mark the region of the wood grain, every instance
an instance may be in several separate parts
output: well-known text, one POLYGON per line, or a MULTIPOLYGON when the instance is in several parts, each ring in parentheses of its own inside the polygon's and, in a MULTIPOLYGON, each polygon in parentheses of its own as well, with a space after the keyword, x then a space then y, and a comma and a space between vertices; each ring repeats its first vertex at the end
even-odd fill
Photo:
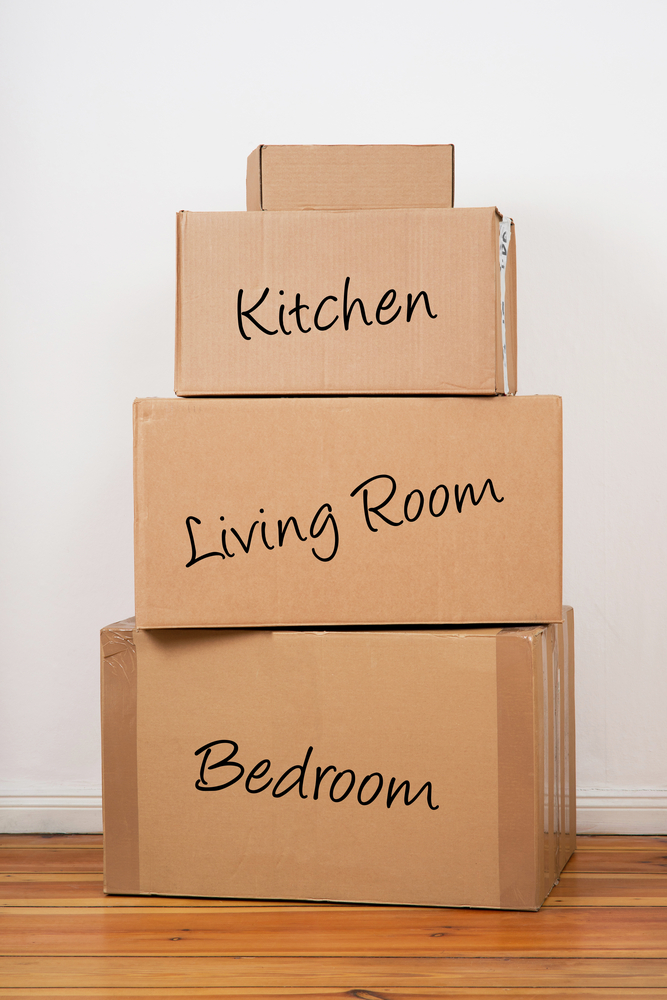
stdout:
POLYGON ((565 867, 564 872, 621 872, 642 874, 651 872, 667 874, 667 852, 631 850, 627 851, 621 849, 614 851, 588 849, 574 854, 565 867))
POLYGON ((14 848, 29 849, 33 848, 42 849, 77 849, 89 847, 101 849, 103 844, 102 834, 0 834, 0 849, 14 848))
POLYGON ((630 989, 667 989, 667 964, 664 960, 582 959, 404 958, 261 958, 251 957, 229 958, 141 958, 104 956, 83 958, 58 957, 12 958, 0 962, 0 987, 32 989, 59 988, 63 989, 120 988, 182 989, 224 987, 250 990, 324 988, 381 992, 389 988, 425 988, 562 989, 605 989, 630 989))
MULTIPOLYGON (((377 990, 335 988, 260 988, 260 993, 254 988, 250 989, 221 987, 216 989, 189 989, 185 992, 181 990, 148 988, 139 990, 112 989, 60 990, 48 989, 39 991, 39 997, 117 997, 126 1000, 140 1000, 145 997, 159 996, 173 1000, 186 1000, 191 997, 221 997, 230 1000, 249 1000, 257 996, 281 998, 285 1000, 304 998, 311 1000, 334 1000, 338 998, 358 998, 362 1000, 385 1000, 415 998, 440 998, 473 997, 479 1000, 492 1000, 509 995, 507 989, 478 988, 421 988, 381 987, 377 990)), ((573 988, 552 990, 512 989, 511 996, 521 998, 543 998, 547 1000, 601 1000, 605 998, 621 1000, 664 1000, 665 990, 641 989, 621 989, 573 988)), ((4 997, 35 997, 34 990, 16 990, 6 991, 0 988, 0 1000, 4 997)))
POLYGON ((40 909, 28 915, 5 908, 0 914, 0 955, 95 955, 196 956, 219 955, 291 956, 304 955, 339 956, 454 956, 477 955, 526 957, 530 956, 667 957, 667 916, 661 907, 633 907, 631 921, 623 908, 545 908, 538 913, 498 911, 349 907, 340 906, 328 909, 299 907, 285 909, 251 907, 205 913, 139 912, 121 910, 90 911, 40 909))
POLYGON ((101 848, 90 847, 65 849, 61 848, 26 848, 8 847, 0 851, 0 873, 27 872, 33 871, 37 865, 42 872, 94 872, 101 873, 103 868, 103 853, 101 848))
MULTIPOLYGON (((300 902, 287 902, 175 897, 105 895, 101 875, 89 876, 95 881, 83 881, 84 875, 56 873, 51 877, 61 879, 57 882, 36 880, 27 882, 21 881, 23 875, 6 876, 7 881, 0 880, 0 907, 98 907, 112 908, 116 907, 153 908, 177 907, 182 908, 233 908, 249 906, 259 907, 268 906, 284 908, 308 905, 300 902)), ((340 904, 310 904, 333 907, 340 904)))
POLYGON ((231 998, 273 997, 316 998, 355 997, 365 1000, 417 997, 539 997, 550 1000, 667 999, 667 838, 580 838, 578 850, 544 908, 539 913, 264 901, 105 896, 102 887, 100 838, 0 836, 0 993, 2 997, 170 997, 215 996, 231 998))
POLYGON ((576 847, 577 851, 587 850, 591 849, 597 851, 603 850, 622 851, 634 850, 649 851, 660 851, 667 852, 667 836, 580 836, 576 837, 576 847))
POLYGON ((655 874, 646 875, 573 873, 563 876, 546 901, 544 905, 548 907, 562 906, 667 906, 667 875, 655 874))
POLYGON ((9 884, 23 884, 57 882, 70 882, 75 879, 77 883, 88 882, 96 883, 101 886, 103 882, 103 876, 101 872, 87 873, 69 873, 32 871, 21 873, 0 873, 0 887, 9 884))

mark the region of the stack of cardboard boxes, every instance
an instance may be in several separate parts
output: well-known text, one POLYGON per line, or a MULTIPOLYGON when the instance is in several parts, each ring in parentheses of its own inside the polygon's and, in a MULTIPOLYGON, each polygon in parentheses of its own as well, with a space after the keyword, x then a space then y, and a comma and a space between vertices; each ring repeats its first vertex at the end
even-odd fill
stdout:
POLYGON ((536 909, 551 889, 574 846, 573 626, 571 610, 561 605, 562 444, 560 399, 516 396, 516 282, 514 226, 494 209, 453 209, 453 147, 367 147, 261 147, 249 157, 247 213, 179 213, 176 388, 179 399, 137 401, 135 408, 136 619, 110 626, 102 632, 105 876, 107 892, 177 895, 313 899, 536 909))

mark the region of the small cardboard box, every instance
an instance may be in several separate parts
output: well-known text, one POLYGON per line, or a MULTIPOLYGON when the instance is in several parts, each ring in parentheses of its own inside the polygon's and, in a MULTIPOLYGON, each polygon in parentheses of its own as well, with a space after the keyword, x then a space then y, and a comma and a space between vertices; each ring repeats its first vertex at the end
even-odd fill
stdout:
POLYGON ((391 208, 448 208, 454 205, 454 145, 260 145, 249 155, 247 166, 247 209, 267 211, 376 209, 391 208))
POLYGON ((514 227, 493 208, 323 212, 178 213, 178 256, 175 390, 182 396, 296 394, 392 394, 483 395, 516 392, 516 272, 514 227))
POLYGON ((563 608, 563 624, 508 629, 309 631, 205 630, 140 631, 128 619, 102 631, 102 681, 105 890, 110 893, 315 900, 525 909, 538 909, 574 849, 575 807, 572 610, 563 608))
POLYGON ((141 628, 302 625, 356 625, 559 621, 561 612, 562 480, 561 399, 553 396, 509 397, 148 399, 135 402, 135 557, 137 625, 141 628))

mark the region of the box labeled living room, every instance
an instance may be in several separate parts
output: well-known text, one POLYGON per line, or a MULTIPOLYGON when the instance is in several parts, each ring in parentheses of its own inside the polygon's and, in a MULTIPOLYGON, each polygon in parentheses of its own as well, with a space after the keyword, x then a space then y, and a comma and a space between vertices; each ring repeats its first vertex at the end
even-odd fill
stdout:
POLYGON ((232 626, 546 622, 561 620, 562 487, 561 400, 554 396, 468 398, 369 398, 149 399, 135 403, 135 556, 137 625, 142 628, 232 626))

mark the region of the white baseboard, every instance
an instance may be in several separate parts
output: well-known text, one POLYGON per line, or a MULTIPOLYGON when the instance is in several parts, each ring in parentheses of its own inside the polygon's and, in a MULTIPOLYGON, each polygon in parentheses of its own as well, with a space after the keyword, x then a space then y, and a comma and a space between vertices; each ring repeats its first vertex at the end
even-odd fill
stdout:
POLYGON ((667 789, 630 790, 622 789, 581 789, 577 795, 577 830, 578 834, 667 835, 667 789))
POLYGON ((89 795, 0 795, 0 833, 102 833, 102 799, 100 795, 89 795))
MULTIPOLYGON (((667 790, 608 790, 582 789, 577 796, 577 830, 579 834, 667 835, 667 790)), ((102 804, 101 795, 0 795, 0 833, 102 833, 102 804)))

